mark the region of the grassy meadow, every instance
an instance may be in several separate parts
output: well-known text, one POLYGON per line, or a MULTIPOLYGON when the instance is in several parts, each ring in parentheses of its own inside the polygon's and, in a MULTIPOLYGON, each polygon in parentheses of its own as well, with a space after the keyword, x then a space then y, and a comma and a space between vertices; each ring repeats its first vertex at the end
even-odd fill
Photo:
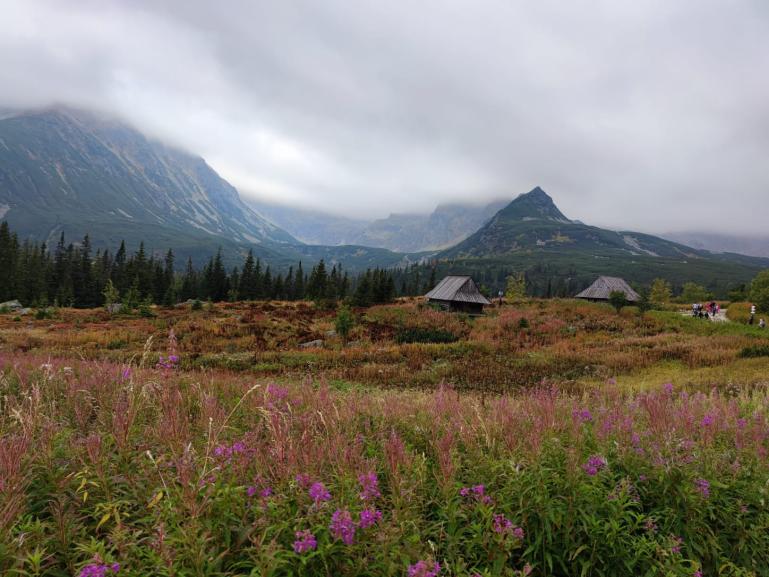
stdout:
POLYGON ((153 310, 153 316, 112 316, 101 310, 58 309, 51 315, 0 315, 0 575, 29 576, 377 576, 442 577, 638 575, 647 576, 769 576, 769 332, 739 321, 712 323, 669 310, 644 313, 567 300, 536 300, 490 308, 483 318, 444 314, 413 300, 359 310, 345 339, 335 332, 336 312, 305 303, 232 303, 153 310))

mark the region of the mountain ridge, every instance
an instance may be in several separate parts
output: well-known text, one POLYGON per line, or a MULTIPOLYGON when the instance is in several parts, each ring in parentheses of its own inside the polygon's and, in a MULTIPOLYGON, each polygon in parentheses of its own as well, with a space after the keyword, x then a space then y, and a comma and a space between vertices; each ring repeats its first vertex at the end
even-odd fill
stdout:
POLYGON ((219 176, 202 158, 149 139, 127 124, 79 110, 57 107, 42 110, 22 112, 0 119, 0 205, 3 215, 21 236, 47 240, 63 232, 76 239, 89 232, 95 239, 120 237, 131 242, 138 233, 148 237, 173 230, 188 241, 218 238, 237 243, 298 244, 297 240, 259 215, 242 202, 236 189, 219 176))

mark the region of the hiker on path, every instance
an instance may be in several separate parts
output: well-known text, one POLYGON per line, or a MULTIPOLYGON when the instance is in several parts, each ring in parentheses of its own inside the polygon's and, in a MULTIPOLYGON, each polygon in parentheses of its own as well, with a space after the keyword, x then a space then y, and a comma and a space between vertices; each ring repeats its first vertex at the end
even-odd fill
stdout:
POLYGON ((766 327, 766 323, 764 319, 762 317, 759 322, 759 328, 763 329, 766 327))
POLYGON ((750 315, 749 324, 752 325, 754 324, 754 320, 756 312, 756 307, 754 303, 752 306, 751 304, 750 315))

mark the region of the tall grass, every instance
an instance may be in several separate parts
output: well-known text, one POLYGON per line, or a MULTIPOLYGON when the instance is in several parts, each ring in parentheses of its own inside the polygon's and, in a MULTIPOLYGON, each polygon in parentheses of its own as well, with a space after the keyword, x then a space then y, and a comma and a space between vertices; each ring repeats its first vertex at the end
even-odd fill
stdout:
POLYGON ((668 385, 631 395, 609 381, 602 388, 575 395, 548 384, 499 396, 463 394, 443 385, 434 391, 333 389, 323 382, 255 383, 244 373, 188 372, 156 363, 149 350, 132 365, 6 353, 0 359, 0 572, 4 575, 78 575, 87 565, 119 566, 119 575, 429 575, 549 575, 769 575, 769 514, 766 503, 769 480, 769 398, 764 389, 691 392, 668 385))

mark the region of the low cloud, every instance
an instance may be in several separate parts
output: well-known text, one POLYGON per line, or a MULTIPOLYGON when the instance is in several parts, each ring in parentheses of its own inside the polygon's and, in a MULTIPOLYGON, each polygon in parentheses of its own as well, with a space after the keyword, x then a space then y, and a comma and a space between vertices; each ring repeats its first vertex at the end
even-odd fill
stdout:
POLYGON ((769 213, 769 4, 761 0, 740 0, 725 7, 716 0, 671 2, 503 1, 347 2, 342 0, 279 2, 206 2, 5 0, 0 41, 0 106, 28 108, 60 102, 119 114, 152 135, 201 155, 244 193, 355 216, 379 217, 390 212, 428 211, 441 201, 511 197, 540 184, 569 216, 600 225, 654 231, 690 229, 763 233, 769 213))

